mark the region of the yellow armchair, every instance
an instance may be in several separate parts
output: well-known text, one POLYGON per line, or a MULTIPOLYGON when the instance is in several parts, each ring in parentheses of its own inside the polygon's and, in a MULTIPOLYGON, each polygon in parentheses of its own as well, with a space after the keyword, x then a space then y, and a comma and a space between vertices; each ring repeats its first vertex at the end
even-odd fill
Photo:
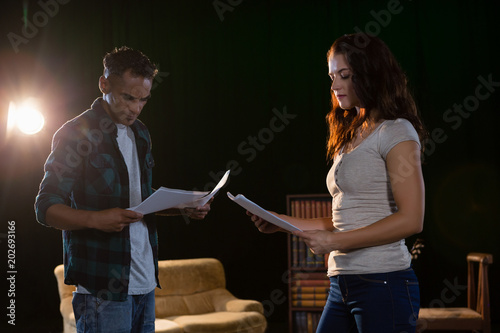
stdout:
POLYGON ((57 266, 54 270, 54 274, 57 280, 58 288, 60 299, 60 310, 63 320, 63 333, 72 333, 76 331, 75 319, 72 306, 72 295, 75 290, 75 286, 69 285, 64 284, 64 267, 62 264, 57 266))
MULTIPOLYGON (((223 266, 219 260, 208 258, 201 259, 165 260, 159 262, 159 278, 162 289, 155 289, 155 307, 156 311, 155 332, 160 333, 202 333, 206 332, 221 333, 263 333, 267 327, 267 323, 263 313, 263 307, 261 303, 253 300, 244 300, 236 298, 225 287, 225 276, 223 266)), ((76 332, 75 321, 72 305, 72 295, 76 287, 64 284, 64 270, 63 265, 59 265, 53 270, 57 280, 60 299, 60 311, 63 318, 64 333, 71 333, 76 332)))
POLYGON ((201 333, 205 332, 224 333, 261 333, 265 331, 267 323, 263 313, 263 307, 261 303, 253 300, 244 300, 236 298, 227 290, 224 270, 220 261, 212 258, 203 258, 199 259, 169 260, 159 261, 159 278, 162 289, 156 289, 156 317, 170 320, 178 324, 187 333, 201 333))
MULTIPOLYGON (((72 304, 73 293, 76 288, 72 285, 66 285, 64 282, 64 266, 61 264, 54 269, 54 274, 57 281, 60 300, 60 310, 63 321, 63 333, 76 333, 76 324, 72 304)), ((155 333, 184 333, 180 326, 173 322, 168 320, 156 319, 155 322, 155 333)))

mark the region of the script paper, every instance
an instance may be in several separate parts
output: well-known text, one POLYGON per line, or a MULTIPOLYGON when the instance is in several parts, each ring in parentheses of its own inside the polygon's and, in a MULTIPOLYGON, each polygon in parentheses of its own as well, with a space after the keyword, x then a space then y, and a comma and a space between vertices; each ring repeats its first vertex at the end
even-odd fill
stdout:
POLYGON ((229 169, 224 175, 216 186, 211 192, 189 191, 161 187, 139 205, 128 209, 145 215, 146 214, 152 213, 172 208, 177 208, 196 207, 205 205, 219 190, 227 181, 230 171, 229 169))
POLYGON ((264 209, 258 205, 251 201, 241 194, 234 196, 229 192, 227 192, 228 197, 236 203, 245 209, 253 214, 258 216, 265 220, 282 228, 290 232, 295 231, 302 231, 302 230, 282 219, 264 209))

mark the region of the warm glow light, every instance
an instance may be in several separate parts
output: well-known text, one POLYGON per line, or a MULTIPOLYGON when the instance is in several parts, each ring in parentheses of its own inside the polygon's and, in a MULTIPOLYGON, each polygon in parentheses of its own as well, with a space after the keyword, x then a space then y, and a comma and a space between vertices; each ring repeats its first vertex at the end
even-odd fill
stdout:
POLYGON ((29 100, 22 104, 18 109, 12 101, 9 106, 9 110, 7 126, 8 132, 16 125, 20 131, 26 134, 30 135, 38 133, 43 127, 45 122, 43 115, 37 110, 35 105, 29 100))
POLYGON ((42 114, 38 110, 34 109, 25 109, 19 111, 17 118, 17 126, 23 133, 28 134, 35 134, 39 132, 43 128, 44 124, 44 118, 42 114))
POLYGON ((7 126, 7 131, 9 132, 15 127, 16 123, 16 113, 17 109, 15 103, 11 101, 9 105, 8 115, 7 126))

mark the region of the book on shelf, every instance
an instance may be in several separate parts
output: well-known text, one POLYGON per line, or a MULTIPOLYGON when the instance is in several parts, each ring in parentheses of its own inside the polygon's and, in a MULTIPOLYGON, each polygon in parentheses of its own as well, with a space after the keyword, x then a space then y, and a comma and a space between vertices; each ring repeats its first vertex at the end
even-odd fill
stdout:
POLYGON ((328 281, 329 278, 328 278, 326 270, 321 272, 317 271, 308 271, 294 272, 292 275, 292 279, 297 280, 324 280, 328 281))
POLYGON ((292 282, 292 285, 297 286, 321 286, 328 287, 330 286, 330 282, 327 278, 326 280, 326 275, 321 279, 314 279, 300 280, 296 280, 292 282))
MULTIPOLYGON (((317 255, 311 252, 305 243, 298 237, 293 235, 289 235, 289 271, 290 275, 289 292, 289 315, 290 333, 315 333, 321 316, 322 310, 326 303, 328 297, 330 286, 330 281, 327 275, 327 257, 324 255, 317 255)), ((331 197, 327 194, 320 194, 316 195, 287 195, 287 213, 292 216, 302 218, 322 218, 331 216, 331 197)))
POLYGON ((328 296, 329 290, 329 280, 298 280, 294 279, 291 283, 290 291, 291 299, 294 300, 326 300, 328 296))
POLYGON ((326 300, 292 300, 292 305, 296 307, 324 307, 326 303, 326 300))
POLYGON ((293 294, 308 293, 312 294, 315 293, 328 293, 329 291, 329 286, 304 286, 306 287, 300 286, 292 286, 291 288, 292 296, 293 294))
MULTIPOLYGON (((331 216, 331 197, 323 195, 315 198, 313 197, 289 196, 289 213, 291 216, 303 218, 318 218, 331 216)), ((325 267, 327 263, 324 255, 319 255, 312 253, 303 241, 298 237, 293 235, 291 236, 292 264, 293 267, 308 267, 312 268, 321 267, 325 267)))
POLYGON ((327 217, 331 216, 331 197, 325 197, 320 199, 301 199, 297 198, 295 199, 291 199, 291 215, 293 216, 306 218, 327 217))
POLYGON ((322 313, 316 313, 300 311, 294 314, 294 321, 293 319, 295 329, 292 331, 295 333, 315 333, 322 313))
POLYGON ((292 293, 292 300, 326 300, 328 297, 328 293, 292 293))
POLYGON ((325 255, 317 255, 311 252, 305 243, 297 236, 291 234, 292 250, 292 262, 294 267, 312 267, 310 268, 319 267, 325 267, 325 255))

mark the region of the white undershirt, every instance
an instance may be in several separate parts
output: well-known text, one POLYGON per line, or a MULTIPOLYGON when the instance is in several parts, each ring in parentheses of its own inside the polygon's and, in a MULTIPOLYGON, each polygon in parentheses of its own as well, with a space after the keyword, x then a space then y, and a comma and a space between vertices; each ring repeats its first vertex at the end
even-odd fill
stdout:
MULTIPOLYGON (((147 225, 143 220, 130 225, 131 259, 131 266, 129 288, 128 294, 133 295, 150 293, 156 287, 154 263, 152 249, 149 240, 149 235, 147 225)), ((138 206, 142 201, 141 190, 141 175, 134 133, 130 127, 121 124, 117 124, 118 132, 117 141, 121 152, 126 163, 129 176, 130 202, 130 207, 138 206)))

